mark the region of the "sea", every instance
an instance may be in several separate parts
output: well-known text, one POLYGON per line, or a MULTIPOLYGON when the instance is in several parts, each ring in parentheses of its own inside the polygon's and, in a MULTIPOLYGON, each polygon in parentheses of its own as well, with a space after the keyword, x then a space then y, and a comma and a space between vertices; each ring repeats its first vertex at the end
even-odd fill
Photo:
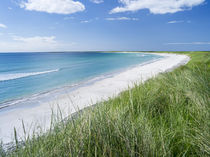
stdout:
POLYGON ((91 52, 41 52, 31 53, 0 53, 0 110, 7 107, 11 107, 19 104, 26 105, 32 103, 37 103, 41 101, 47 101, 57 96, 57 95, 66 93, 76 89, 82 86, 91 84, 104 78, 111 77, 115 74, 141 64, 146 64, 162 58, 162 56, 145 53, 131 53, 91 52))

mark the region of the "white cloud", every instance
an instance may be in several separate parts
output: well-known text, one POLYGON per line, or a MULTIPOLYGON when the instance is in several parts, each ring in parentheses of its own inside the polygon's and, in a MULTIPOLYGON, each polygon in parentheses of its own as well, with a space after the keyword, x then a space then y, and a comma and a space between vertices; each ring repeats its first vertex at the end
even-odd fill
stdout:
POLYGON ((117 13, 130 11, 132 12, 144 9, 148 9, 151 13, 156 14, 177 13, 175 12, 183 11, 187 9, 190 9, 195 6, 202 4, 205 0, 119 0, 119 4, 120 3, 124 6, 119 6, 111 10, 110 13, 117 13))
POLYGON ((94 3, 99 4, 104 2, 104 0, 89 0, 94 3))
POLYGON ((192 22, 190 20, 186 21, 182 20, 176 21, 178 20, 172 20, 174 21, 170 21, 166 23, 171 24, 184 23, 188 23, 188 24, 192 22))
POLYGON ((30 11, 37 11, 50 13, 63 14, 70 14, 82 11, 86 10, 85 9, 85 7, 81 2, 72 0, 26 0, 21 2, 20 7, 30 11))
POLYGON ((84 21, 80 21, 80 23, 88 23, 92 21, 90 20, 82 20, 84 21))
POLYGON ((71 47, 76 44, 74 43, 65 43, 59 42, 57 41, 55 36, 40 36, 28 37, 16 36, 12 36, 12 40, 11 40, 7 42, 3 41, 2 43, 0 40, 0 52, 27 52, 31 51, 33 52, 46 51, 50 51, 67 50, 71 50, 71 47))
POLYGON ((127 20, 131 20, 135 21, 140 20, 138 18, 134 18, 124 17, 119 17, 115 18, 106 18, 106 20, 111 21, 116 21, 127 20))
POLYGON ((49 36, 43 37, 39 36, 31 37, 27 37, 13 36, 13 40, 18 41, 29 43, 34 43, 38 44, 42 43, 47 44, 45 43, 50 44, 54 44, 56 43, 55 38, 57 37, 53 36, 51 36, 47 37, 49 36))
POLYGON ((95 18, 87 20, 81 20, 80 23, 89 23, 100 19, 97 17, 95 17, 95 18))
POLYGON ((173 20, 175 21, 170 21, 167 23, 172 24, 179 23, 183 23, 185 21, 179 21, 173 20))
POLYGON ((183 43, 179 42, 181 43, 167 43, 167 45, 210 45, 210 42, 189 42, 183 43))
POLYGON ((0 22, 0 28, 6 28, 8 27, 4 24, 1 24, 0 22))

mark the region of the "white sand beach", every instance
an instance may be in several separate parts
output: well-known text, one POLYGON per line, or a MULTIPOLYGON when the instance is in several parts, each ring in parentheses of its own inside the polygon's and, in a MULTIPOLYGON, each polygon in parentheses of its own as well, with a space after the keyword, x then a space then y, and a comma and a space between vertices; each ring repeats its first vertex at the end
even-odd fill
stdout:
POLYGON ((135 83, 139 84, 150 78, 155 76, 160 73, 172 70, 178 66, 186 64, 190 59, 187 55, 181 55, 162 53, 157 54, 165 57, 164 58, 148 64, 140 65, 116 74, 111 77, 103 79, 92 84, 80 87, 72 92, 64 94, 47 103, 39 103, 39 105, 28 107, 23 107, 11 109, 7 111, 1 112, 0 110, 0 139, 5 143, 11 142, 14 138, 14 126, 16 129, 19 137, 23 138, 24 132, 22 126, 22 121, 24 122, 26 130, 30 135, 35 129, 39 131, 41 129, 37 126, 41 126, 42 130, 46 131, 50 126, 51 121, 52 109, 55 111, 58 111, 58 106, 61 111, 64 118, 69 115, 94 104, 100 101, 106 100, 111 97, 117 96, 121 92, 129 88, 132 88, 135 83))

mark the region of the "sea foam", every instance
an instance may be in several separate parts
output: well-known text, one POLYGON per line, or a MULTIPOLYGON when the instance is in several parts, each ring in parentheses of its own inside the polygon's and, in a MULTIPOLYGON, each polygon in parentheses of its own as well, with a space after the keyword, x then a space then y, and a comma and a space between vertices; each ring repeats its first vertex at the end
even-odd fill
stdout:
POLYGON ((59 69, 55 69, 53 70, 44 71, 40 72, 36 72, 24 73, 20 73, 6 74, 0 74, 0 81, 4 81, 17 79, 31 76, 44 74, 49 73, 55 72, 59 71, 59 69))

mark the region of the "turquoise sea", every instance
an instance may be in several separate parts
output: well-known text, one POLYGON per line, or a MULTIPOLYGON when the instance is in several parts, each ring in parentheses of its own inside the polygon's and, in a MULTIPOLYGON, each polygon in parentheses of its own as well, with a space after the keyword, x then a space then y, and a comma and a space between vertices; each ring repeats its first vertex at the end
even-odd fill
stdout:
POLYGON ((88 52, 61 52, 57 53, 53 52, 54 53, 0 53, 0 109, 6 106, 10 106, 17 103, 26 102, 29 100, 38 101, 35 99, 40 99, 41 94, 44 100, 49 93, 56 95, 57 91, 60 93, 71 90, 77 88, 83 84, 93 82, 110 76, 127 68, 141 64, 144 64, 158 59, 163 57, 157 55, 144 53, 110 53, 88 52))

